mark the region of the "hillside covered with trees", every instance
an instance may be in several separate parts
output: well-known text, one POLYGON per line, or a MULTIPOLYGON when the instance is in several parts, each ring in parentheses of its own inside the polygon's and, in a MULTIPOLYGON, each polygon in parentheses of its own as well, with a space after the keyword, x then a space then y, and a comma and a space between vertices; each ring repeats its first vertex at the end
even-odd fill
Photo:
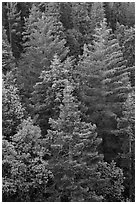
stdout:
POLYGON ((2 202, 135 202, 135 196, 135 2, 2 2, 2 123, 2 202))

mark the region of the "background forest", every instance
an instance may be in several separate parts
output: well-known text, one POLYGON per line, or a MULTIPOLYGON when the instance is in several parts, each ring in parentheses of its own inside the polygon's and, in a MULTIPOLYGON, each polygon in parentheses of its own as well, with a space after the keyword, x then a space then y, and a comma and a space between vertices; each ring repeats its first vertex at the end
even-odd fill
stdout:
POLYGON ((135 89, 135 3, 130 2, 34 2, 2 2, 2 9, 2 79, 3 83, 2 92, 2 158, 2 174, 3 180, 2 193, 4 202, 101 202, 131 202, 135 201, 135 89))

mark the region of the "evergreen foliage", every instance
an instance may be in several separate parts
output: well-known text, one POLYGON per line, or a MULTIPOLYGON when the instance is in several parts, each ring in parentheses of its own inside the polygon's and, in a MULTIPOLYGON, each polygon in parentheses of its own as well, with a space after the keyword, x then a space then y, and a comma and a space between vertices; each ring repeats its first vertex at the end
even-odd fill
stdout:
POLYGON ((72 22, 73 27, 68 29, 67 29, 66 33, 68 46, 70 47, 70 51, 71 55, 77 56, 82 54, 83 52, 83 47, 84 43, 91 43, 91 42, 93 39, 94 30, 96 26, 104 17, 104 11, 102 3, 98 2, 90 3, 85 3, 81 2, 79 3, 73 2, 71 6, 72 7, 71 12, 71 17, 72 15, 70 22, 72 22))
POLYGON ((8 42, 5 30, 6 29, 2 28, 2 73, 5 74, 9 71, 11 71, 14 66, 15 66, 14 63, 14 57, 13 57, 10 44, 8 42))
POLYGON ((35 3, 36 6, 38 4, 38 6, 41 12, 44 12, 46 16, 53 16, 59 19, 58 20, 60 19, 60 5, 63 3, 59 2, 39 2, 39 3, 35 3))
POLYGON ((120 118, 118 118, 118 128, 115 132, 116 136, 120 138, 121 146, 121 151, 118 158, 119 164, 122 169, 123 167, 125 178, 125 196, 134 202, 135 198, 135 94, 134 89, 128 96, 123 108, 123 116, 120 118))
POLYGON ((69 56, 75 56, 78 60, 78 56, 82 54, 83 51, 83 47, 84 43, 87 43, 92 41, 93 37, 94 29, 97 23, 99 23, 104 17, 104 11, 103 4, 101 3, 95 3, 97 2, 92 3, 84 2, 86 3, 80 2, 82 3, 72 2, 60 2, 48 3, 47 2, 40 4, 41 11, 44 11, 46 16, 51 16, 55 17, 55 16, 59 19, 62 24, 64 28, 64 32, 66 37, 66 41, 67 45, 70 49, 69 56))
POLYGON ((21 86, 20 88, 24 94, 28 97, 30 97, 30 93, 33 91, 33 87, 35 83, 39 81, 39 77, 42 70, 48 70, 54 55, 56 53, 59 55, 61 60, 64 60, 65 57, 68 52, 68 50, 65 46, 66 41, 63 38, 63 34, 61 30, 61 26, 60 22, 58 22, 52 17, 47 17, 41 12, 39 10, 34 4, 28 19, 26 23, 26 26, 27 30, 25 36, 25 40, 27 37, 27 41, 24 46, 25 46, 25 52, 22 56, 22 60, 20 61, 18 73, 18 81, 21 86))
MULTIPOLYGON (((95 133, 96 126, 81 121, 77 103, 72 95, 73 87, 67 79, 66 84, 63 93, 63 103, 60 107, 60 114, 58 120, 50 119, 50 122, 52 130, 48 130, 47 139, 47 144, 50 148, 52 157, 49 161, 49 167, 54 175, 56 185, 56 189, 58 190, 56 197, 58 198, 61 194, 65 194, 68 200, 66 201, 94 201, 100 199, 94 192, 94 187, 99 179, 99 175, 96 171, 97 163, 101 158, 102 156, 97 153, 97 147, 101 141, 97 136, 96 131, 95 133), (59 191, 60 195, 58 195, 59 191)), ((60 201, 65 201, 63 197, 60 197, 60 201)))
POLYGON ((19 93, 15 80, 16 80, 13 74, 13 72, 9 72, 5 75, 3 75, 3 79, 2 96, 2 133, 7 140, 12 140, 12 136, 17 132, 17 128, 18 126, 21 122, 24 117, 24 111, 25 111, 20 101, 19 93))
POLYGON ((93 36, 96 26, 104 19, 105 15, 103 4, 102 2, 94 2, 93 4, 92 2, 92 7, 88 10, 90 22, 88 27, 87 25, 86 35, 85 36, 86 40, 85 43, 91 43, 91 39, 92 41, 94 37, 93 36))
POLYGON ((2 174, 3 181, 2 188, 3 202, 124 202, 135 202, 135 76, 135 6, 134 2, 2 2, 2 78, 3 82, 2 87, 2 174))
POLYGON ((64 79, 68 79, 72 80, 72 73, 71 75, 72 67, 72 63, 71 59, 67 59, 63 62, 62 63, 57 55, 55 55, 50 67, 49 71, 42 71, 40 78, 41 81, 37 83, 34 87, 34 91, 32 94, 32 104, 34 104, 32 108, 34 116, 41 129, 43 137, 47 132, 47 128, 48 130, 49 126, 48 122, 50 117, 58 117, 59 113, 59 106, 62 100, 62 97, 64 85, 64 79))
POLYGON ((121 50, 117 40, 113 38, 111 34, 109 29, 107 29, 105 21, 103 21, 100 27, 97 27, 95 31, 95 35, 94 45, 89 47, 85 46, 85 50, 82 58, 79 64, 77 69, 80 74, 80 79, 81 83, 80 88, 81 89, 80 93, 80 97, 88 107, 87 114, 85 115, 89 115, 89 120, 96 124, 97 124, 98 132, 100 136, 104 138, 103 142, 104 148, 103 150, 105 154, 105 158, 109 158, 114 159, 116 153, 118 148, 117 144, 118 142, 116 138, 111 134, 111 131, 116 128, 116 117, 121 116, 122 112, 122 105, 125 101, 130 90, 130 83, 128 77, 128 69, 125 64, 121 50), (106 140, 107 144, 104 144, 106 140), (109 147, 110 147, 111 145, 111 151, 109 147))
POLYGON ((116 166, 116 162, 112 161, 110 164, 106 162, 100 162, 98 165, 98 170, 96 171, 100 172, 101 176, 101 179, 105 179, 105 183, 104 181, 101 185, 97 186, 97 192, 100 196, 102 193, 103 197, 103 201, 106 202, 118 202, 123 201, 123 196, 122 194, 124 190, 123 181, 124 181, 123 172, 120 168, 116 166))
POLYGON ((46 163, 42 159, 43 151, 40 138, 41 136, 41 132, 39 127, 33 125, 33 121, 29 118, 23 121, 18 132, 14 135, 12 144, 7 141, 8 140, 3 140, 3 197, 3 201, 9 202, 26 202, 30 201, 31 202, 36 201, 41 202, 46 200, 46 193, 48 181, 50 179, 52 179, 53 175, 46 167, 46 163))
POLYGON ((9 36, 8 34, 9 38, 9 41, 12 49, 13 55, 14 57, 18 59, 20 56, 20 54, 22 50, 22 48, 20 44, 22 34, 21 31, 22 33, 21 23, 20 25, 21 20, 20 16, 20 12, 17 11, 17 3, 15 2, 9 2, 7 3, 8 13, 7 12, 9 26, 8 28, 9 36))
POLYGON ((29 9, 31 5, 31 3, 27 2, 2 2, 2 9, 3 7, 2 14, 2 23, 4 28, 5 28, 8 41, 10 44, 13 54, 17 62, 20 57, 21 53, 23 52, 23 48, 22 43, 23 45, 22 37, 23 39, 24 23, 25 23, 24 19, 28 17, 29 13, 29 9))
POLYGON ((127 61, 126 65, 128 66, 126 67, 130 67, 130 77, 131 85, 134 86, 135 86, 135 28, 133 27, 129 28, 123 25, 117 24, 117 28, 115 32, 116 35, 118 40, 119 40, 119 43, 122 49, 120 50, 122 50, 124 59, 128 60, 127 61))
POLYGON ((112 28, 113 31, 117 30, 116 29, 117 22, 118 22, 123 25, 127 25, 129 27, 134 27, 135 23, 135 2, 104 2, 105 13, 107 20, 108 25, 112 28))

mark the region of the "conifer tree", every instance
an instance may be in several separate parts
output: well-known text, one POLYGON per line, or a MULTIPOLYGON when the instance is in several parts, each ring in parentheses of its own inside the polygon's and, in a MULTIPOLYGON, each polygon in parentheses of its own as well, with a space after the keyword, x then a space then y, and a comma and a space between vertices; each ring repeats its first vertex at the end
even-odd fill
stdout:
POLYGON ((22 47, 20 43, 21 41, 22 35, 21 18, 20 13, 22 12, 18 12, 17 7, 17 2, 7 2, 7 7, 8 13, 7 11, 8 21, 8 30, 7 28, 8 38, 12 49, 13 55, 17 60, 20 56, 21 51, 22 53, 22 47))
POLYGON ((30 97, 30 93, 33 91, 33 87, 35 83, 39 81, 39 77, 42 70, 48 70, 52 59, 55 53, 59 55, 61 60, 64 60, 68 51, 68 50, 65 46, 65 39, 63 39, 63 33, 61 30, 61 26, 60 22, 56 22, 56 18, 51 17, 47 17, 44 13, 40 12, 38 8, 34 5, 33 5, 28 19, 26 22, 26 26, 27 30, 25 34, 24 32, 25 37, 24 38, 28 41, 24 44, 25 48, 25 52, 22 56, 22 60, 20 62, 19 67, 18 80, 21 85, 22 90, 26 96, 26 97, 30 97))
POLYGON ((127 99, 123 106, 123 113, 122 117, 117 119, 118 121, 117 129, 115 132, 116 136, 120 138, 121 144, 121 151, 117 160, 118 160, 120 167, 123 168, 125 179, 124 186, 125 184, 125 197, 134 202, 135 198, 135 92, 133 89, 131 93, 130 92, 127 99))
POLYGON ((85 35, 85 36, 87 39, 85 43, 91 43, 91 40, 93 40, 93 37, 94 31, 97 25, 101 23, 100 22, 104 19, 105 15, 103 4, 102 2, 94 2, 89 10, 88 13, 90 21, 89 26, 87 29, 87 31, 85 35))
POLYGON ((97 151, 97 147, 100 143, 101 139, 97 138, 96 126, 89 123, 82 122, 80 118, 80 113, 78 109, 78 104, 73 96, 72 97, 73 88, 70 82, 66 80, 66 84, 63 93, 63 99, 62 104, 60 107, 60 114, 58 119, 50 119, 51 128, 48 132, 47 136, 45 140, 50 150, 52 156, 48 162, 48 167, 53 173, 56 185, 56 189, 53 194, 54 201, 99 201, 102 197, 96 195, 95 190, 95 186, 99 181, 99 176, 100 174, 96 172, 97 164, 102 158, 102 155, 99 155, 97 151))
POLYGON ((48 71, 42 71, 41 75, 40 76, 40 82, 37 82, 35 86, 34 87, 34 91, 32 94, 31 100, 33 105, 32 106, 32 111, 35 119, 37 117, 36 121, 39 125, 41 129, 43 137, 47 132, 47 128, 48 130, 49 126, 48 122, 50 117, 55 117, 57 118, 59 114, 59 106, 62 100, 63 95, 64 81, 66 79, 70 79, 72 82, 72 67, 73 61, 69 58, 68 58, 63 62, 62 63, 59 58, 56 54, 50 66, 50 70, 48 71))
POLYGON ((48 182, 53 179, 53 174, 46 168, 46 164, 42 158, 43 154, 43 150, 41 142, 41 132, 39 127, 33 125, 33 121, 29 118, 22 122, 18 131, 13 138, 12 143, 7 141, 8 140, 3 140, 3 201, 9 202, 28 202, 28 201, 32 202, 37 201, 39 202, 46 201, 46 192, 49 184, 48 182))
POLYGON ((6 33, 8 41, 10 44, 13 54, 14 58, 15 57, 17 63, 20 57, 22 52, 23 52, 23 45, 22 47, 23 42, 22 40, 23 36, 25 20, 25 18, 28 18, 30 8, 32 3, 30 2, 2 2, 2 24, 4 28, 6 31, 6 33))
POLYGON ((2 73, 5 74, 9 71, 10 71, 14 68, 12 67, 15 67, 14 62, 14 58, 12 53, 10 44, 8 42, 5 29, 4 28, 3 26, 2 31, 2 73))
POLYGON ((100 185, 100 182, 98 187, 97 185, 97 191, 98 195, 103 195, 103 202, 122 202, 124 198, 123 197, 123 193, 125 189, 124 188, 124 183, 123 185, 124 179, 123 170, 116 166, 116 162, 112 161, 111 163, 103 162, 99 162, 97 171, 100 172, 101 176, 101 179, 104 179, 104 183, 103 181, 100 185))
POLYGON ((74 2, 56 2, 50 3, 44 2, 46 3, 40 3, 39 8, 46 13, 46 16, 55 16, 59 19, 62 24, 64 28, 64 32, 66 37, 67 46, 70 48, 69 56, 74 56, 78 59, 78 56, 82 54, 83 50, 83 44, 86 43, 90 42, 93 38, 94 29, 97 23, 104 18, 104 13, 103 4, 101 3, 84 2, 80 3, 74 2))
MULTIPOLYGON (((74 15, 76 15, 74 19, 74 27, 78 29, 82 34, 87 41, 85 41, 85 43, 89 43, 88 38, 88 37, 92 37, 88 35, 93 35, 94 31, 95 28, 98 23, 103 20, 104 16, 104 11, 103 4, 99 2, 93 2, 91 3, 72 3, 72 8, 74 8, 74 15), (76 17, 77 15, 77 19, 76 17)), ((90 41, 92 39, 90 38, 89 38, 90 41)))
POLYGON ((60 17, 60 4, 63 4, 59 2, 42 2, 37 4, 39 4, 40 11, 44 12, 46 16, 53 16, 58 18, 59 21, 60 17))
POLYGON ((109 25, 111 29, 112 27, 113 33, 116 29, 117 22, 118 22, 123 25, 127 25, 129 27, 133 27, 135 24, 135 2, 104 2, 105 13, 107 20, 108 25, 109 25))
POLYGON ((118 23, 117 22, 117 27, 115 28, 117 28, 115 32, 115 34, 118 40, 121 47, 122 53, 123 51, 123 56, 126 61, 127 68, 128 67, 130 67, 130 77, 131 85, 134 86, 135 86, 135 29, 134 27, 128 28, 127 26, 121 25, 118 23))
POLYGON ((19 93, 16 83, 16 78, 15 80, 14 72, 9 72, 5 75, 3 75, 3 79, 2 94, 2 132, 4 137, 8 140, 12 140, 12 136, 17 132, 17 128, 18 126, 22 121, 22 120, 24 117, 25 110, 22 105, 20 100, 19 93))
POLYGON ((81 3, 72 2, 71 5, 72 8, 71 9, 72 28, 69 28, 66 32, 68 47, 69 45, 71 54, 76 56, 77 57, 78 55, 82 55, 83 51, 83 47, 84 43, 91 43, 93 39, 94 30, 96 26, 104 17, 104 11, 102 3, 98 2, 91 3, 87 2, 79 2, 81 3))
POLYGON ((103 137, 103 151, 105 156, 108 160, 114 159, 118 153, 119 149, 119 143, 118 139, 111 132, 112 130, 117 128, 117 124, 116 117, 120 117, 122 114, 122 106, 126 99, 129 92, 131 88, 129 80, 128 75, 129 68, 126 67, 126 62, 124 61, 122 52, 117 40, 110 34, 111 30, 107 29, 105 19, 101 24, 101 26, 96 28, 94 37, 95 37, 93 46, 85 46, 85 51, 82 59, 79 64, 77 69, 79 70, 81 77, 81 85, 80 89, 81 89, 80 95, 82 99, 88 107, 87 115, 89 115, 89 120, 97 124, 97 128, 99 136, 103 137), (109 148, 111 145, 111 149, 109 148))

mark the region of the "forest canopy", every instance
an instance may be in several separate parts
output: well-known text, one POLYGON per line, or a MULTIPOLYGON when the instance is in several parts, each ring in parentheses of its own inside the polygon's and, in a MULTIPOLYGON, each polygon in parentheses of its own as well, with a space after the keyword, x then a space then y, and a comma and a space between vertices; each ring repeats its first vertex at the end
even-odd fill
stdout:
POLYGON ((2 124, 2 202, 135 202, 135 196, 135 2, 2 2, 2 9, 2 124))

